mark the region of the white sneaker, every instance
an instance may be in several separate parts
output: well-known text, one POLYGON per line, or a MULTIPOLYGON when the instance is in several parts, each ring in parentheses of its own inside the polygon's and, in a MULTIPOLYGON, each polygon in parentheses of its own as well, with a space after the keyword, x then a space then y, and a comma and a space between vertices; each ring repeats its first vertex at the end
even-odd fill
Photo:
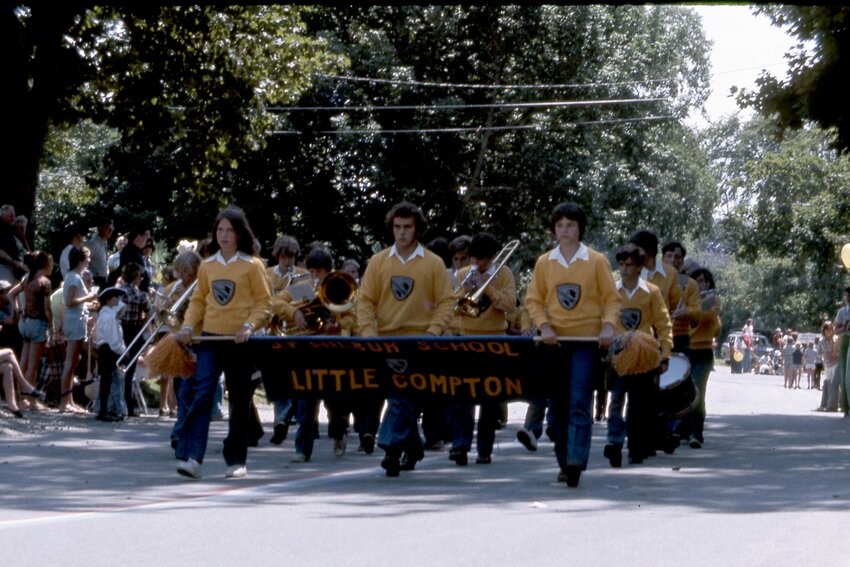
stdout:
POLYGON ((520 428, 516 435, 517 439, 527 450, 532 451, 537 451, 537 440, 533 433, 529 432, 526 428, 520 428))
POLYGON ((340 457, 344 456, 347 447, 347 443, 345 438, 340 439, 334 442, 333 453, 336 457, 340 457))
POLYGON ((297 453, 292 457, 291 462, 294 463, 304 463, 309 461, 309 457, 302 453, 297 453))
POLYGON ((243 478, 247 476, 247 469, 245 465, 240 464, 236 464, 231 466, 226 470, 225 477, 228 478, 243 478))
POLYGON ((179 461, 177 467, 177 472, 184 476, 195 479, 202 479, 202 474, 201 463, 194 459, 190 458, 185 461, 179 461))

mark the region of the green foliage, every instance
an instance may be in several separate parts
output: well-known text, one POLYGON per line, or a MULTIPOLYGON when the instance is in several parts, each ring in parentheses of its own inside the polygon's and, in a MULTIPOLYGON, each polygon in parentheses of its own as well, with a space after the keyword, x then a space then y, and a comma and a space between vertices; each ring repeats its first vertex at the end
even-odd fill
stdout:
POLYGON ((697 141, 675 121, 623 121, 637 116, 679 114, 705 98, 707 86, 707 46, 695 15, 683 8, 540 6, 406 6, 402 7, 320 8, 306 18, 311 30, 351 60, 351 76, 395 79, 401 83, 326 80, 301 100, 301 105, 411 105, 411 110, 399 111, 287 113, 280 124, 299 131, 298 139, 274 141, 269 147, 291 148, 299 153, 274 152, 298 210, 287 230, 301 235, 328 234, 337 252, 366 255, 374 243, 386 240, 382 219, 390 204, 406 198, 426 208, 434 228, 426 238, 489 230, 504 238, 521 238, 525 263, 541 252, 549 239, 547 213, 559 201, 574 200, 586 206, 591 216, 591 243, 603 247, 620 241, 641 225, 677 237, 685 231, 680 215, 686 211, 695 230, 709 225, 716 198, 714 180, 704 174, 705 159, 697 141), (610 107, 589 105, 557 108, 470 108, 436 111, 431 105, 650 97, 664 95, 672 102, 610 107), (581 88, 539 89, 479 89, 460 87, 431 87, 410 82, 507 85, 549 83, 585 85, 581 88), (380 131, 448 128, 467 128, 471 131, 380 134, 380 131), (317 130, 374 130, 375 135, 325 136, 317 130), (323 229, 327 217, 344 218, 342 230, 330 235, 323 229), (346 226, 361 228, 352 235, 346 226), (474 131, 478 127, 504 129, 474 131))
POLYGON ((775 25, 785 28, 801 41, 789 55, 789 73, 783 81, 764 72, 757 82, 757 92, 742 92, 738 99, 744 105, 754 107, 764 116, 773 118, 781 129, 801 129, 807 121, 814 121, 824 128, 835 128, 837 133, 833 146, 844 152, 850 151, 850 119, 847 102, 850 98, 847 78, 850 74, 850 7, 845 5, 812 6, 774 5, 759 6, 756 11, 770 17, 775 25))
POLYGON ((250 210, 252 204, 261 209, 269 203, 255 194, 256 177, 245 176, 240 171, 261 153, 271 124, 266 107, 291 103, 310 83, 313 73, 339 71, 345 59, 327 53, 321 40, 306 36, 299 18, 308 8, 289 6, 217 7, 205 6, 151 6, 133 9, 105 7, 92 8, 79 17, 65 39, 81 57, 89 72, 81 76, 82 84, 71 100, 77 111, 122 133, 117 143, 110 146, 100 171, 90 171, 89 186, 96 189, 99 206, 114 213, 119 231, 139 217, 147 219, 159 238, 173 241, 183 236, 203 237, 214 214, 226 203, 235 202, 250 210))
POLYGON ((111 147, 119 141, 119 134, 113 129, 87 121, 83 121, 70 128, 52 128, 45 145, 44 156, 39 181, 36 205, 32 220, 37 237, 34 243, 35 248, 49 250, 56 258, 67 243, 66 236, 68 228, 80 227, 87 230, 96 228, 97 218, 111 212, 98 204, 98 192, 91 181, 102 168, 105 156, 111 147))
POLYGON ((210 220, 224 203, 234 202, 245 208, 267 251, 277 233, 293 233, 303 242, 318 239, 329 243, 337 255, 364 259, 387 238, 383 218, 391 204, 406 198, 426 208, 433 228, 426 238, 489 230, 501 238, 519 238, 525 243, 515 262, 527 264, 546 247, 548 210, 559 201, 574 200, 585 206, 591 216, 589 243, 607 250, 639 228, 654 229, 667 239, 708 229, 717 199, 714 179, 705 174, 706 159, 697 139, 676 120, 704 101, 708 87, 707 44, 695 13, 677 6, 404 6, 338 7, 250 6, 150 6, 141 8, 97 7, 76 18, 64 40, 80 58, 80 87, 68 98, 74 111, 121 132, 98 168, 86 176, 100 206, 114 212, 120 232, 124 220, 147 214, 160 241, 205 237, 210 220), (348 64, 350 75, 412 81, 506 85, 556 83, 575 86, 531 89, 432 88, 414 84, 344 81, 319 75, 338 73, 348 64), (627 105, 585 105, 553 108, 479 107, 439 110, 430 106, 654 97, 666 100, 627 105), (292 105, 411 105, 405 111, 315 112, 269 110, 292 105), (387 134, 382 131, 445 128, 467 130, 387 134), (325 130, 369 130, 375 134, 327 135, 325 130))
POLYGON ((816 128, 808 128, 792 132, 780 143, 772 136, 772 123, 758 117, 743 125, 733 118, 707 132, 705 143, 728 207, 717 228, 717 240, 720 250, 709 266, 716 270, 724 298, 722 318, 728 329, 739 328, 748 317, 753 317, 758 328, 765 330, 781 327, 816 329, 824 317, 832 317, 842 288, 847 285, 847 274, 837 259, 841 246, 850 239, 850 161, 831 148, 833 141, 831 135, 816 128))

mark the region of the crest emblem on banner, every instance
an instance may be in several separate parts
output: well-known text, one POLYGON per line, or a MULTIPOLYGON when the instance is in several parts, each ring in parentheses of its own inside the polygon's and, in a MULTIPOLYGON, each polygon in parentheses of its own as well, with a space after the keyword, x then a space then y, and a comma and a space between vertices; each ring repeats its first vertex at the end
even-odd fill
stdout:
POLYGON ((396 300, 402 301, 409 297, 414 287, 414 281, 412 278, 404 276, 393 276, 391 279, 391 291, 396 300))
POLYGON ((641 311, 639 309, 631 308, 621 310, 620 317, 621 322, 626 329, 630 331, 635 330, 639 327, 642 317, 641 311))
POLYGON ((223 306, 228 304, 232 299, 234 295, 236 286, 235 282, 228 280, 214 280, 212 283, 212 293, 214 298, 218 304, 223 306))
POLYGON ((581 296, 581 287, 576 284, 560 284, 556 290, 558 300, 562 307, 567 310, 572 310, 577 304, 581 296))
POLYGON ((387 359, 386 362, 388 366, 394 373, 399 374, 404 374, 407 369, 408 365, 407 360, 403 359, 387 359))

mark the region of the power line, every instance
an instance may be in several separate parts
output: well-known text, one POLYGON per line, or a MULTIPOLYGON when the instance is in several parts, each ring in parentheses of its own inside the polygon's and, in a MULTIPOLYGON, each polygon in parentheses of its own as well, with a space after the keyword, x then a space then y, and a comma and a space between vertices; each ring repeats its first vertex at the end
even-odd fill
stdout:
MULTIPOLYGON (((451 133, 526 130, 543 131, 552 131, 539 125, 517 125, 515 126, 480 127, 425 128, 393 129, 327 130, 306 131, 294 130, 278 130, 267 132, 271 135, 299 135, 303 134, 336 135, 376 135, 399 134, 440 133, 451 133)), ((674 114, 631 118, 560 123, 560 127, 567 127, 648 121, 656 121, 676 119, 674 114)))
POLYGON ((468 104, 420 105, 396 105, 376 106, 366 105, 344 106, 320 106, 266 107, 266 110, 274 112, 303 111, 373 111, 396 110, 434 110, 439 111, 465 109, 508 108, 534 108, 607 105, 627 104, 651 102, 668 102, 667 98, 635 98, 631 99, 614 99, 574 101, 522 102, 484 103, 468 104))
POLYGON ((451 83, 405 80, 385 79, 327 74, 316 74, 317 77, 358 82, 370 82, 370 83, 443 88, 486 89, 492 90, 551 89, 576 88, 588 88, 606 86, 636 85, 667 82, 673 78, 608 82, 586 83, 544 84, 513 84, 503 85, 481 84, 451 83))

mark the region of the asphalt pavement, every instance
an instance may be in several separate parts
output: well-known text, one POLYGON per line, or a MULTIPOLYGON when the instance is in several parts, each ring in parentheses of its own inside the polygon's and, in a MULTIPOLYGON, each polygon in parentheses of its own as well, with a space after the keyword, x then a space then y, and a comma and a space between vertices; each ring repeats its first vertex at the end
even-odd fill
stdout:
POLYGON ((840 414, 813 412, 821 396, 818 390, 785 390, 780 376, 734 375, 718 366, 708 383, 706 441, 701 449, 682 447, 672 455, 660 454, 643 464, 613 469, 602 456, 606 422, 595 423, 591 460, 577 489, 555 481, 558 470, 550 443, 544 439, 533 454, 514 439, 525 411, 525 403, 511 403, 507 428, 498 432, 492 464, 460 467, 448 460, 448 450, 429 452, 416 470, 388 479, 380 468, 381 450, 371 455, 356 452, 356 435, 349 435, 349 450, 343 458, 334 457, 324 422, 310 463, 292 464, 294 429, 281 447, 269 444, 271 408, 260 408, 268 430, 259 447, 249 450, 247 479, 225 479, 221 447, 227 423, 213 422, 202 481, 193 481, 177 475, 168 435, 173 419, 148 416, 115 424, 97 422, 90 416, 36 412, 24 421, 0 414, 0 541, 4 565, 346 565, 565 565, 575 561, 583 565, 850 565, 850 420, 840 414))

